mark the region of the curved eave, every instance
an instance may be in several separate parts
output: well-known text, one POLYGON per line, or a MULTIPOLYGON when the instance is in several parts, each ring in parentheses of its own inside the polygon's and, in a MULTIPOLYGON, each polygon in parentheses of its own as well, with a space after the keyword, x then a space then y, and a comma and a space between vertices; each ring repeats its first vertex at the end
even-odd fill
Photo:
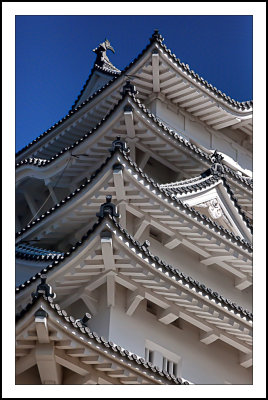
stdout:
MULTIPOLYGON (((38 296, 40 297, 27 304, 25 308, 16 316, 17 344, 17 349, 20 350, 20 337, 23 333, 27 334, 24 329, 22 323, 27 326, 33 322, 35 312, 41 308, 45 318, 49 317, 47 321, 49 327, 59 333, 59 335, 65 339, 70 339, 75 349, 78 343, 78 346, 91 354, 97 355, 96 360, 100 355, 107 362, 112 362, 113 367, 110 371, 115 370, 122 371, 123 367, 126 372, 122 380, 118 379, 113 380, 113 384, 128 384, 128 377, 129 373, 138 379, 136 383, 145 384, 190 384, 183 379, 174 377, 155 366, 151 363, 147 363, 143 358, 100 336, 96 333, 76 322, 73 316, 69 316, 65 310, 62 310, 58 304, 54 303, 44 296, 38 296)), ((72 358, 76 367, 78 362, 76 357, 69 356, 70 368, 71 368, 72 358)), ((59 359, 61 354, 56 351, 56 355, 59 359)), ((106 372, 108 379, 112 383, 109 377, 109 373, 106 372)), ((95 367, 99 367, 97 361, 95 367)), ((100 367, 103 362, 100 360, 100 367)), ((81 360, 81 370, 83 363, 81 360)), ((71 345, 69 350, 73 349, 71 345)), ((96 373, 98 376, 98 369, 96 373)))
MULTIPOLYGON (((134 95, 128 94, 122 98, 106 116, 89 132, 84 135, 80 140, 76 141, 70 146, 64 148, 48 160, 41 160, 33 158, 25 159, 16 164, 16 168, 20 168, 26 165, 41 167, 45 167, 63 156, 67 152, 69 152, 82 145, 87 138, 91 138, 92 135, 104 125, 106 121, 109 121, 112 116, 119 108, 125 98, 127 98, 132 107, 134 107, 136 112, 141 110, 144 115, 152 121, 152 125, 156 130, 156 134, 158 134, 160 128, 165 137, 167 133, 177 146, 182 147, 186 152, 191 154, 196 159, 202 161, 204 165, 211 165, 211 154, 206 153, 195 145, 184 138, 178 133, 169 128, 163 123, 158 120, 134 95)), ((248 191, 252 191, 252 179, 246 179, 226 165, 224 165, 225 170, 232 181, 242 186, 248 191)))
POLYGON ((214 97, 216 92, 217 99, 222 97, 224 104, 229 104, 232 110, 243 109, 248 109, 252 110, 252 106, 251 102, 240 103, 233 100, 229 98, 223 94, 215 88, 210 85, 187 67, 184 63, 182 63, 168 50, 166 46, 162 44, 162 39, 158 37, 153 36, 150 40, 150 42, 140 54, 122 71, 120 75, 115 76, 100 89, 96 91, 93 95, 76 108, 76 106, 91 78, 94 68, 93 68, 89 77, 68 114, 29 144, 15 154, 17 157, 28 150, 28 149, 34 145, 49 134, 66 120, 78 111, 90 101, 105 90, 106 88, 111 86, 113 82, 119 78, 124 76, 125 72, 132 68, 132 67, 136 69, 138 61, 142 59, 146 52, 149 51, 150 47, 155 48, 156 45, 164 51, 167 57, 170 58, 172 64, 174 64, 180 71, 183 70, 185 75, 190 76, 193 83, 197 80, 199 84, 203 85, 207 93, 213 93, 214 97))
POLYGON ((20 231, 16 233, 16 238, 23 237, 24 233, 42 221, 47 217, 51 216, 56 210, 60 209, 63 205, 67 204, 78 194, 85 191, 85 188, 90 184, 94 184, 93 181, 97 175, 101 173, 108 162, 110 165, 112 161, 119 161, 123 163, 127 162, 134 175, 134 172, 139 174, 140 179, 145 179, 145 181, 151 185, 150 193, 156 192, 157 201, 161 200, 165 204, 167 201, 173 209, 174 206, 179 213, 183 213, 184 217, 191 219, 193 218, 197 223, 204 227, 205 230, 212 229, 217 234, 235 243, 248 251, 252 251, 252 246, 244 240, 234 234, 216 223, 209 218, 204 216, 197 211, 185 204, 174 196, 170 194, 160 187, 160 185, 148 177, 148 175, 143 173, 143 172, 125 153, 120 151, 121 157, 117 158, 116 155, 108 157, 104 163, 91 177, 85 184, 83 184, 72 193, 47 212, 36 219, 20 231), (112 157, 114 160, 110 161, 112 157))
POLYGON ((251 320, 253 316, 251 312, 242 308, 201 283, 170 265, 153 254, 123 228, 114 218, 108 216, 104 218, 101 218, 87 234, 83 236, 81 240, 74 245, 60 260, 56 260, 16 288, 16 294, 18 295, 24 290, 35 284, 42 274, 47 274, 50 282, 53 277, 53 272, 57 271, 57 275, 61 274, 59 270, 63 265, 66 272, 66 264, 74 262, 75 257, 79 257, 79 253, 88 246, 88 243, 97 235, 104 229, 110 231, 120 242, 120 236, 124 235, 124 241, 121 243, 127 252, 132 251, 130 247, 134 246, 135 254, 144 265, 150 265, 151 269, 161 276, 167 277, 173 281, 179 286, 183 286, 190 290, 195 295, 207 296, 202 300, 204 301, 223 308, 233 313, 237 316, 251 320), (123 242, 128 243, 127 246, 123 242))

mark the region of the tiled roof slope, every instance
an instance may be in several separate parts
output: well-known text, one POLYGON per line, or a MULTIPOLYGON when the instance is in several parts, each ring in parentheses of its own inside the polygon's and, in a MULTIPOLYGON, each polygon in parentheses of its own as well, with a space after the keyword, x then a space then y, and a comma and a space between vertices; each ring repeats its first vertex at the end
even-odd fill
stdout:
POLYGON ((51 312, 56 314, 57 318, 60 318, 64 323, 69 325, 71 331, 75 330, 77 332, 90 339, 96 346, 107 354, 107 349, 111 351, 114 356, 118 355, 122 361, 129 363, 137 369, 137 365, 146 370, 150 370, 150 374, 154 373, 156 377, 160 376, 167 380, 171 384, 189 384, 189 382, 180 378, 176 378, 174 375, 170 374, 166 371, 161 370, 159 367, 154 365, 150 362, 146 362, 145 359, 125 349, 111 341, 109 341, 95 332, 90 330, 88 327, 84 326, 72 316, 69 316, 66 311, 60 308, 59 304, 52 302, 54 300, 39 293, 35 298, 22 309, 20 313, 16 315, 16 322, 22 319, 26 314, 30 312, 33 307, 40 299, 52 308, 51 312))
MULTIPOLYGON (((31 164, 40 167, 45 166, 52 162, 62 155, 68 151, 72 150, 78 146, 91 135, 95 133, 108 119, 118 108, 123 101, 126 96, 129 96, 142 111, 142 112, 161 128, 164 132, 169 134, 178 143, 196 156, 200 157, 204 161, 208 164, 212 163, 211 154, 206 153, 195 145, 188 141, 181 135, 168 127, 162 122, 142 104, 140 100, 136 98, 134 94, 126 92, 119 101, 109 113, 92 129, 82 137, 74 142, 71 146, 66 147, 47 160, 35 158, 28 158, 23 160, 16 164, 16 168, 26 164, 31 164)), ((224 165, 225 172, 231 175, 236 181, 236 182, 241 183, 246 186, 251 191, 253 187, 253 180, 242 176, 230 168, 224 165)))
POLYGON ((168 55, 172 57, 179 67, 183 68, 184 71, 194 79, 197 79, 207 89, 215 94, 222 99, 235 108, 238 108, 242 110, 247 109, 252 109, 253 105, 253 101, 239 102, 235 101, 212 85, 205 80, 189 68, 188 64, 182 63, 162 42, 164 38, 156 30, 151 38, 149 43, 139 55, 127 66, 122 70, 120 74, 117 74, 101 88, 99 89, 79 106, 77 104, 81 97, 91 77, 94 70, 94 66, 88 78, 73 105, 66 116, 64 117, 30 143, 16 153, 16 156, 20 155, 27 149, 33 145, 49 133, 63 122, 69 118, 76 112, 98 95, 102 92, 115 81, 118 77, 123 75, 126 72, 141 58, 154 42, 158 43, 168 55))
POLYGON ((39 261, 41 261, 59 259, 64 255, 64 253, 56 251, 50 250, 45 249, 30 245, 26 244, 22 242, 22 243, 16 245, 15 252, 16 258, 27 259, 39 261))
POLYGON ((41 221, 46 217, 52 213, 57 209, 65 204, 77 195, 80 191, 85 189, 95 178, 102 170, 104 167, 117 151, 121 154, 128 163, 131 168, 132 168, 143 178, 155 188, 156 188, 168 198, 170 202, 175 202, 178 207, 188 215, 195 218, 205 226, 216 229, 219 234, 224 236, 238 244, 248 251, 252 253, 252 245, 239 236, 234 235, 232 232, 224 228, 214 221, 207 217, 203 215, 198 211, 184 203, 166 190, 161 188, 161 186, 141 170, 130 158, 124 151, 118 149, 113 151, 109 157, 105 161, 100 168, 99 168, 93 173, 89 179, 73 192, 67 196, 54 206, 29 224, 27 226, 16 233, 16 238, 22 235, 26 231, 41 221))
POLYGON ((60 260, 56 260, 36 274, 30 278, 25 282, 17 287, 16 288, 16 293, 18 293, 36 281, 43 274, 47 274, 51 270, 59 266, 59 264, 79 248, 96 230, 106 219, 119 231, 124 235, 126 239, 131 241, 134 246, 141 252, 145 254, 150 260, 156 264, 156 269, 166 272, 169 277, 175 277, 175 279, 184 285, 193 289, 198 293, 202 293, 209 296, 209 300, 214 300, 218 304, 237 314, 243 318, 245 317, 251 321, 253 317, 251 312, 242 308, 228 299, 225 298, 196 280, 180 271, 176 268, 162 260, 157 256, 155 256, 150 252, 148 248, 141 244, 139 241, 135 240, 133 236, 128 233, 126 229, 122 228, 115 218, 108 215, 98 220, 88 232, 84 235, 80 241, 70 248, 70 250, 63 255, 60 260))

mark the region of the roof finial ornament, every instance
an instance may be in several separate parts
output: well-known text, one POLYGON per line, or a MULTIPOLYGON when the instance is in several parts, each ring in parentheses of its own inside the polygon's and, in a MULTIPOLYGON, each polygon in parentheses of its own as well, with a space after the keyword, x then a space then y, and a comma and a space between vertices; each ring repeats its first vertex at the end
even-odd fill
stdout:
POLYGON ((222 176, 224 173, 224 166, 222 165, 222 161, 224 158, 222 155, 217 152, 217 148, 211 156, 211 160, 213 163, 211 167, 210 168, 210 172, 214 175, 218 175, 222 176))
POLYGON ((111 45, 109 40, 105 38, 105 41, 99 44, 99 46, 92 50, 97 54, 97 57, 94 66, 103 69, 107 70, 111 72, 115 72, 120 73, 121 71, 116 68, 110 61, 106 53, 108 51, 106 50, 111 50, 114 54, 115 52, 114 48, 111 45))
POLYGON ((138 93, 136 87, 131 83, 129 79, 127 79, 125 85, 123 87, 123 91, 119 93, 123 96, 127 93, 137 94, 138 93))
POLYGON ((115 140, 112 143, 112 148, 108 150, 112 153, 117 149, 121 149, 123 152, 128 153, 130 152, 130 150, 127 145, 125 141, 121 140, 120 136, 117 136, 115 140))
POLYGON ((119 215, 117 212, 116 205, 111 202, 112 196, 113 195, 107 195, 106 198, 106 202, 100 205, 100 212, 99 212, 95 215, 100 218, 104 218, 106 215, 110 215, 112 217, 119 217, 119 215))
POLYGON ((46 281, 47 277, 46 275, 42 275, 40 276, 41 282, 37 287, 36 292, 32 292, 32 294, 31 294, 33 299, 37 298, 40 294, 42 294, 46 297, 48 298, 49 297, 53 299, 56 298, 56 294, 54 293, 53 292, 51 285, 47 284, 46 281))
POLYGON ((162 35, 160 34, 158 29, 155 29, 153 34, 151 38, 151 41, 155 40, 162 41, 163 39, 162 35))

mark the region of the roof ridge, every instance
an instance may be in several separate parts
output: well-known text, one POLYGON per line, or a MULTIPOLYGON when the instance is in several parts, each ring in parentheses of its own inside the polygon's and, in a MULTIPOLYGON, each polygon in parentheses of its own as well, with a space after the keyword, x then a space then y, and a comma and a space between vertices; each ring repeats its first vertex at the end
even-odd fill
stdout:
POLYGON ((177 192, 177 191, 181 193, 191 191, 196 191, 196 187, 201 187, 199 188, 210 186, 210 184, 216 183, 216 182, 220 180, 220 177, 212 174, 204 177, 201 176, 203 175, 198 175, 197 177, 189 179, 168 184, 162 184, 159 186, 163 189, 164 189, 177 192))
POLYGON ((184 273, 180 271, 151 253, 147 248, 138 241, 121 226, 119 222, 117 222, 115 218, 108 215, 109 216, 99 217, 98 221, 93 226, 76 244, 58 260, 53 261, 52 264, 45 267, 39 272, 17 287, 16 288, 16 294, 34 282, 44 274, 48 273, 60 263, 79 248, 104 221, 111 221, 114 225, 127 239, 131 240, 134 245, 148 257, 159 265, 158 269, 163 268, 174 277, 184 285, 192 286, 209 296, 209 299, 220 302, 220 305, 224 307, 230 308, 241 315, 243 314, 242 319, 245 315, 250 321, 252 318, 252 313, 242 307, 220 295, 216 292, 184 273))
MULTIPOLYGON (((31 310, 38 300, 43 300, 47 302, 54 312, 58 314, 56 318, 60 318, 72 326, 72 330, 74 328, 80 331, 79 335, 80 334, 86 335, 95 342, 96 342, 98 347, 101 345, 107 354, 107 348, 115 352, 120 352, 120 357, 122 356, 127 359, 127 363, 132 362, 142 366, 142 368, 151 370, 150 372, 156 373, 162 377, 166 378, 174 384, 189 384, 189 382, 180 378, 176 378, 174 375, 170 374, 166 371, 161 370, 160 368, 154 365, 150 362, 146 362, 145 359, 127 350, 111 341, 109 341, 102 336, 99 336, 96 332, 92 331, 88 327, 84 326, 72 316, 69 316, 66 311, 62 309, 58 304, 53 302, 53 299, 45 296, 45 295, 40 294, 35 298, 33 298, 31 302, 26 305, 24 309, 22 309, 20 313, 16 315, 16 322, 20 320, 25 314, 31 310)), ((137 368, 137 365, 134 365, 134 368, 137 368)))

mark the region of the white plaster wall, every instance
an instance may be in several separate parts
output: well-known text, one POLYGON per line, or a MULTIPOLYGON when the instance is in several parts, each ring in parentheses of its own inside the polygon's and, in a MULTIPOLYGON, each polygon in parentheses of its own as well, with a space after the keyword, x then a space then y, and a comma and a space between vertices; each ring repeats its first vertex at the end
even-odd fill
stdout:
POLYGON ((185 131, 185 121, 184 117, 179 111, 176 113, 172 110, 170 109, 168 105, 162 102, 158 99, 155 99, 150 105, 150 107, 155 115, 167 123, 168 126, 172 129, 179 131, 185 131))
MULTIPOLYGON (((110 339, 121 346, 142 357, 145 357, 145 341, 147 339, 165 348, 181 358, 181 376, 196 384, 224 384, 225 381, 235 384, 250 384, 252 379, 252 373, 251 369, 245 369, 239 365, 238 352, 233 348, 220 341, 216 341, 210 345, 206 345, 200 342, 199 337, 199 330, 186 323, 182 322, 182 329, 176 327, 172 325, 165 325, 157 321, 156 316, 146 311, 146 300, 142 301, 132 316, 128 316, 125 311, 126 293, 126 289, 118 286, 116 292, 116 304, 111 310, 110 333, 110 339)), ((162 362, 156 359, 155 363, 162 362)))
POLYGON ((191 140, 192 140, 199 145, 200 145, 208 149, 212 148, 211 147, 211 135, 206 128, 197 122, 198 121, 191 120, 187 117, 185 117, 185 131, 191 142, 191 140))
POLYGON ((224 134, 224 131, 218 131, 213 133, 200 123, 192 119, 187 114, 185 117, 179 109, 175 111, 175 107, 171 107, 164 103, 158 99, 155 99, 150 105, 150 109, 171 128, 175 130, 184 137, 194 142, 198 146, 202 146, 210 150, 214 150, 216 149, 226 155, 226 161, 231 162, 234 167, 240 167, 246 171, 252 171, 252 157, 249 151, 243 148, 237 141, 237 133, 230 130, 228 132, 228 136, 224 134))

